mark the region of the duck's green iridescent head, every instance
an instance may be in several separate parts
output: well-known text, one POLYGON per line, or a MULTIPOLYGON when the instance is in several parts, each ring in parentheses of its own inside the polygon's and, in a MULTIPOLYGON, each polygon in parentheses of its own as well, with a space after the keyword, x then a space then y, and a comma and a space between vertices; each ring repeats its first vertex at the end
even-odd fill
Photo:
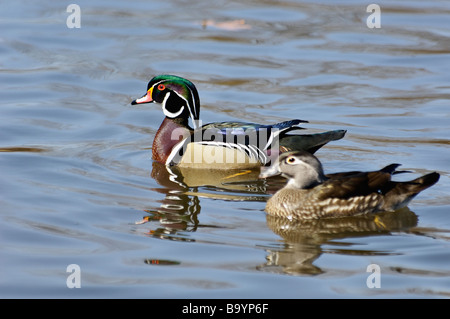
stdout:
POLYGON ((199 120, 200 102, 197 90, 192 82, 179 76, 169 75, 160 75, 155 77, 148 83, 147 92, 145 95, 138 99, 132 101, 131 105, 147 103, 160 103, 166 117, 174 119, 175 118, 179 118, 186 119, 191 118, 194 124, 199 120))

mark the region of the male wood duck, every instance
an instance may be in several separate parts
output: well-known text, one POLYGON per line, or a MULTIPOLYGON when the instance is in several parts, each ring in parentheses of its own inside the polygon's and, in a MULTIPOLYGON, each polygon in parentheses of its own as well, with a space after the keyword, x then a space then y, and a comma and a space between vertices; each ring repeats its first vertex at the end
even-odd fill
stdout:
POLYGON ((394 211, 406 206, 418 193, 435 184, 439 179, 440 175, 435 172, 423 176, 408 182, 396 182, 390 180, 393 174, 405 172, 395 170, 401 164, 391 164, 378 171, 366 172, 354 171, 325 175, 320 161, 312 154, 300 151, 282 153, 276 162, 270 167, 265 167, 261 169, 260 179, 276 175, 280 175, 288 179, 288 183, 268 200, 266 206, 266 212, 271 215, 282 216, 292 219, 314 219, 330 217, 342 217, 386 211, 394 211))
POLYGON ((330 141, 341 139, 345 134, 346 130, 337 130, 314 134, 286 134, 297 129, 302 129, 298 125, 307 121, 296 119, 270 125, 238 122, 227 122, 213 123, 201 126, 199 118, 200 108, 200 99, 196 88, 193 83, 186 79, 172 75, 160 75, 153 78, 148 84, 146 94, 135 100, 130 104, 156 103, 161 104, 165 118, 155 136, 152 149, 153 159, 166 165, 176 165, 193 168, 236 169, 256 167, 267 164, 281 152, 291 150, 304 150, 313 153, 330 141), (194 128, 189 127, 189 118, 192 123, 194 128))

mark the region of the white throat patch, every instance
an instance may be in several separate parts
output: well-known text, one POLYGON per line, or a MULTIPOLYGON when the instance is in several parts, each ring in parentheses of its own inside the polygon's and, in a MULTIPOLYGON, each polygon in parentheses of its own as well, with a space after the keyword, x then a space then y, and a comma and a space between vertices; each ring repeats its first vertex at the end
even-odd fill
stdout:
POLYGON ((179 116, 184 110, 184 106, 181 107, 178 112, 173 113, 167 110, 166 107, 166 103, 168 99, 170 96, 171 92, 168 92, 165 96, 163 101, 162 104, 162 108, 164 115, 170 118, 175 118, 179 116))

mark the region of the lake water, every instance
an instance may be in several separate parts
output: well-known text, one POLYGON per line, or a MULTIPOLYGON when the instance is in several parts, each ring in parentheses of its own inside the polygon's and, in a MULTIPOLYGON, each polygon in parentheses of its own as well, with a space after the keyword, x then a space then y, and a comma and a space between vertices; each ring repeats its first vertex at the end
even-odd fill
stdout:
POLYGON ((75 21, 66 10, 70 2, 18 0, 0 2, 0 175, 0 296, 4 298, 414 298, 449 298, 450 294, 450 5, 449 1, 377 1, 381 9, 381 28, 367 27, 367 3, 362 1, 125 1, 76 1, 81 11, 80 28, 68 28, 75 21), (178 183, 166 169, 151 161, 151 142, 163 118, 162 110, 154 105, 131 106, 130 101, 143 95, 149 78, 162 73, 176 74, 193 80, 200 92, 202 122, 237 120, 268 123, 295 118, 308 119, 307 132, 348 129, 345 139, 328 144, 316 153, 327 172, 378 169, 390 163, 403 163, 402 168, 413 172, 397 178, 410 179, 435 170, 442 174, 439 183, 419 195, 405 210, 370 217, 295 224, 266 217, 264 208, 268 195, 262 182, 221 184, 221 177, 181 171, 185 184, 178 183), (380 287, 368 288, 368 265, 379 265, 380 287), (76 283, 80 278, 81 288, 69 288, 67 283, 76 283), (80 268, 73 272, 68 266, 74 264, 80 268))

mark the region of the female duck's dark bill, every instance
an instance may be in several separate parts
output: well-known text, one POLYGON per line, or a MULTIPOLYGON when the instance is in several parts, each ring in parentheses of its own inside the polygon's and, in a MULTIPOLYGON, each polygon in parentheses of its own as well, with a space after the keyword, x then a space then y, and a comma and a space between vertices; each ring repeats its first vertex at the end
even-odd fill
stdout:
POLYGON ((261 172, 260 170, 259 178, 268 178, 274 176, 280 175, 282 173, 278 164, 274 164, 271 166, 265 166, 261 167, 261 172))

